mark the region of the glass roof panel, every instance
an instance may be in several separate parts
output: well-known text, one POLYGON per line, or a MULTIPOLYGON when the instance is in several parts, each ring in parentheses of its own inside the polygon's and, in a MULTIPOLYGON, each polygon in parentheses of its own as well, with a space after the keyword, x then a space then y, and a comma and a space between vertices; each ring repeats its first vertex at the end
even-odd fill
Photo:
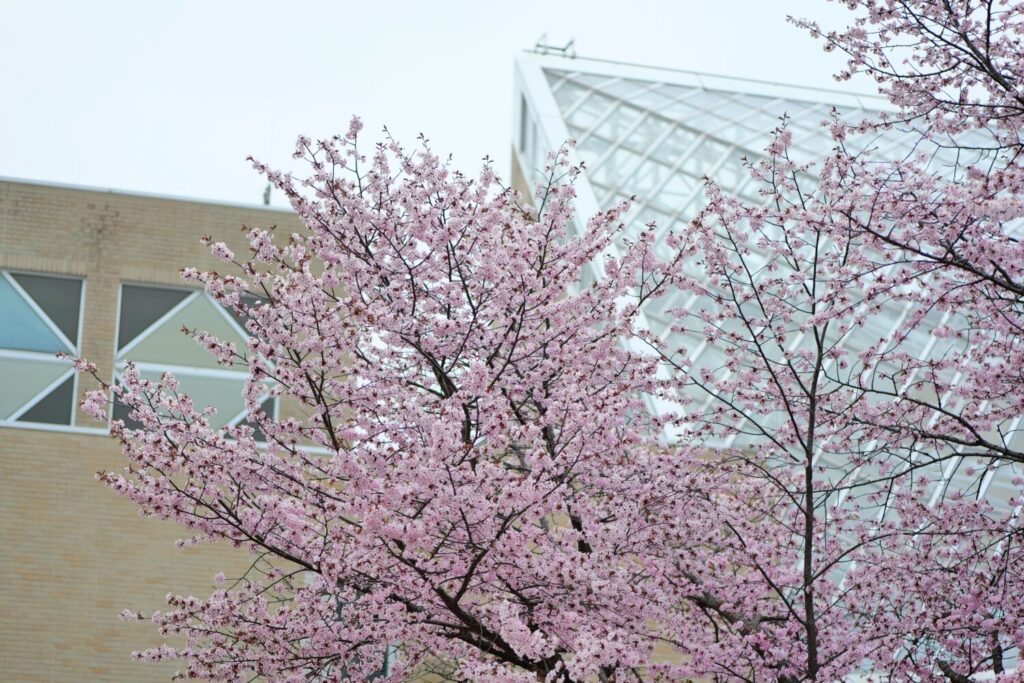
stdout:
POLYGON ((563 82, 554 91, 555 99, 561 109, 566 110, 574 107, 590 94, 590 90, 572 82, 563 82))
MULTIPOLYGON (((713 176, 729 194, 757 202, 757 188, 742 161, 764 159, 763 151, 784 116, 793 137, 791 153, 797 162, 812 161, 834 146, 825 122, 834 106, 820 93, 737 82, 737 91, 724 90, 718 78, 714 89, 702 86, 703 77, 667 78, 670 82, 613 76, 584 70, 546 70, 546 77, 568 132, 579 140, 578 156, 588 164, 583 177, 592 188, 599 208, 605 209, 631 196, 636 200, 626 217, 627 239, 653 220, 658 227, 657 251, 668 252, 663 237, 670 231, 681 231, 704 205, 703 176, 713 176)), ((721 349, 700 347, 701 341, 670 330, 680 317, 673 309, 686 305, 707 306, 707 301, 693 302, 691 295, 683 294, 654 301, 647 318, 653 333, 668 340, 671 347, 700 351, 695 367, 720 367, 723 358, 721 349)), ((867 326, 842 341, 853 355, 890 334, 903 312, 897 307, 890 307, 867 326)), ((952 339, 936 340, 929 332, 939 322, 930 318, 907 337, 903 348, 911 353, 934 357, 950 351, 952 339)), ((877 157, 900 158, 912 150, 903 137, 870 135, 850 137, 846 142, 851 149, 873 148, 877 157)), ((921 467, 920 473, 929 483, 922 495, 930 496, 944 487, 944 481, 953 476, 955 488, 981 487, 946 466, 949 461, 921 467)), ((845 121, 856 124, 877 113, 852 104, 853 98, 844 98, 847 105, 835 107, 845 121)), ((992 500, 1008 500, 1011 494, 1002 471, 984 486, 992 500)), ((876 514, 883 504, 866 490, 851 498, 865 505, 865 514, 876 514)), ((939 168, 949 160, 937 154, 931 162, 939 168)), ((869 468, 858 475, 869 479, 878 475, 869 468)), ((914 390, 925 396, 930 388, 918 385, 914 390)), ((763 263, 764 257, 751 254, 756 264, 763 263)), ((1024 433, 1017 436, 1024 446, 1024 433)), ((840 469, 849 463, 837 462, 840 469)))

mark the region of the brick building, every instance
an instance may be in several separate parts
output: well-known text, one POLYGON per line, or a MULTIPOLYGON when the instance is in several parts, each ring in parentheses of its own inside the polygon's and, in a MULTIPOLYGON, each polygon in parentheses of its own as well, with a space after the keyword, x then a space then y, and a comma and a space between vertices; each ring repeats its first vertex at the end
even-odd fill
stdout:
POLYGON ((209 594, 213 573, 245 562, 245 556, 217 545, 179 551, 173 544, 183 530, 168 522, 139 518, 132 504, 114 494, 94 478, 97 471, 123 467, 118 447, 102 427, 77 409, 83 392, 93 387, 53 354, 61 350, 93 360, 104 376, 115 377, 120 364, 132 359, 144 373, 170 366, 200 403, 217 406, 221 423, 244 419, 239 374, 214 367, 204 352, 179 331, 184 323, 229 336, 245 334, 235 321, 201 292, 184 287, 177 270, 185 265, 213 268, 217 265, 198 240, 201 235, 213 235, 245 253, 241 225, 277 225, 290 231, 300 226, 293 213, 265 207, 232 205, 0 179, 0 534, 3 540, 0 568, 0 677, 6 681, 167 681, 176 667, 136 663, 129 652, 162 642, 152 625, 119 621, 117 614, 126 607, 147 612, 161 608, 167 592, 209 594))

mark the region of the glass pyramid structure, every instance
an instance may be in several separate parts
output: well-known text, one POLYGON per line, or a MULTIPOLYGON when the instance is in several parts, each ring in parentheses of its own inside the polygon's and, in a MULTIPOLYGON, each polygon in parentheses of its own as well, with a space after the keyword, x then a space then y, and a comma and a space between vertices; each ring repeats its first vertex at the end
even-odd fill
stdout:
MULTIPOLYGON (((575 161, 586 163, 583 178, 577 185, 577 221, 632 197, 633 205, 627 216, 627 236, 654 221, 662 237, 685 226, 703 206, 703 177, 712 176, 727 193, 755 202, 758 196, 742 161, 760 158, 783 114, 793 138, 791 153, 795 161, 810 161, 830 151, 834 142, 821 124, 834 108, 846 121, 856 122, 890 107, 884 98, 658 68, 527 52, 516 59, 513 130, 513 178, 525 190, 540 180, 547 153, 571 138, 576 140, 575 161)), ((936 501, 951 489, 968 490, 1000 506, 1013 494, 1011 465, 969 476, 977 464, 964 457, 951 459, 926 473, 933 482, 930 495, 936 501)), ((663 296, 640 322, 671 344, 694 349, 690 367, 721 365, 722 353, 702 340, 671 337, 669 309, 702 305, 688 294, 663 296)), ((893 307, 872 320, 877 329, 866 330, 863 339, 852 336, 844 343, 854 352, 902 323, 909 311, 893 307)), ((871 144, 879 156, 892 158, 910 151, 906 139, 876 137, 870 140, 848 140, 849 145, 871 144)), ((925 325, 910 342, 925 353, 942 353, 925 325)), ((1024 448, 1024 436, 1016 423, 1011 426, 1024 448)), ((846 471, 846 463, 822 463, 846 471)), ((651 402, 651 410, 667 408, 651 402)))
MULTIPOLYGON (((728 194, 756 202, 756 189, 742 163, 760 157, 784 114, 793 137, 791 153, 797 161, 814 160, 831 149, 833 142, 820 124, 834 107, 847 121, 854 122, 873 115, 887 104, 883 98, 623 64, 526 53, 517 60, 514 156, 525 187, 539 181, 547 152, 571 138, 576 140, 575 158, 585 163, 584 181, 578 186, 578 217, 586 217, 632 197, 635 201, 627 217, 627 236, 654 221, 662 237, 685 226, 704 205, 704 177, 713 177, 728 194)), ((647 315, 649 327, 657 333, 668 327, 663 312, 684 303, 665 296, 647 315)), ((872 141, 882 155, 900 153, 903 141, 872 141)))
POLYGON ((883 98, 623 64, 525 53, 517 61, 516 129, 513 134, 516 159, 529 182, 538 178, 536 169, 543 167, 545 154, 569 138, 577 140, 576 156, 586 163, 586 190, 581 193, 581 210, 605 208, 634 195, 638 201, 632 215, 636 226, 654 220, 666 230, 693 217, 702 202, 702 177, 712 176, 733 195, 753 197, 747 174, 742 170, 741 159, 760 157, 782 115, 788 115, 795 156, 811 159, 830 150, 833 142, 819 124, 834 107, 850 122, 869 116, 887 104, 883 98))

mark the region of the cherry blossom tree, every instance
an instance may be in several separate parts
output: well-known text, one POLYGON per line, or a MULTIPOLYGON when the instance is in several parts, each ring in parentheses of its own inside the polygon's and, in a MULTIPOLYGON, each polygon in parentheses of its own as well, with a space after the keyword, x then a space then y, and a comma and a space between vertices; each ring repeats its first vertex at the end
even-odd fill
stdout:
POLYGON ((665 536, 692 486, 685 464, 657 444, 660 427, 644 412, 641 396, 652 389, 656 358, 627 351, 620 342, 632 332, 638 306, 659 286, 646 235, 617 259, 604 255, 619 229, 621 207, 591 218, 583 235, 569 237, 575 174, 563 152, 553 156, 534 211, 500 186, 488 166, 476 180, 451 171, 426 147, 412 154, 388 140, 367 159, 357 149, 358 119, 346 135, 324 141, 299 140, 296 156, 307 160, 312 173, 301 180, 254 163, 289 199, 309 231, 285 236, 253 228, 248 258, 238 258, 221 242, 210 246, 231 273, 183 272, 244 319, 251 337, 245 350, 198 332, 193 336, 225 365, 246 365, 249 419, 267 438, 261 445, 250 426, 211 429, 209 411, 196 408, 171 375, 149 382, 129 365, 120 384, 92 394, 85 407, 103 419, 110 391, 131 410, 134 429, 114 420, 112 429, 130 463, 125 473, 103 473, 102 480, 152 515, 175 520, 201 540, 223 540, 250 550, 253 564, 244 576, 224 578, 209 599, 170 596, 170 610, 151 616, 166 635, 184 635, 186 645, 141 653, 149 659, 183 658, 185 676, 238 681, 254 675, 277 681, 397 679, 423 669, 456 680, 613 680, 652 663, 653 649, 667 637, 675 601, 665 599, 665 536), (586 264, 600 262, 605 274, 580 292, 572 290, 586 264), (274 421, 258 408, 266 392, 281 399, 285 416, 274 421))
POLYGON ((706 209, 670 242, 675 254, 665 263, 652 254, 652 228, 611 258, 626 204, 590 218, 578 236, 573 229, 573 168, 564 149, 552 157, 532 208, 499 184, 489 166, 474 180, 452 171, 427 146, 410 153, 390 139, 362 157, 356 120, 346 135, 296 146, 310 173, 301 179, 255 164, 288 198, 307 230, 291 236, 253 227, 245 257, 209 240, 227 273, 183 271, 244 320, 251 337, 245 349, 193 332, 222 364, 248 367, 248 425, 214 429, 170 375, 150 382, 129 366, 120 384, 88 395, 85 408, 103 420, 114 398, 129 408, 133 423, 111 422, 129 465, 100 478, 149 514, 178 521, 198 541, 230 542, 251 553, 246 573, 224 578, 209 598, 169 596, 170 610, 150 616, 165 634, 185 643, 141 653, 147 659, 182 659, 184 676, 220 680, 400 680, 418 673, 457 681, 898 680, 1023 680, 1015 662, 1024 643, 1024 562, 1019 525, 1021 446, 1024 259, 1017 233, 1024 195, 1018 126, 1024 119, 1024 8, 1018 3, 863 0, 849 29, 829 33, 812 22, 797 22, 850 60, 847 73, 873 74, 894 107, 883 119, 853 126, 831 119, 835 150, 823 159, 793 159, 785 120, 763 158, 749 163, 764 200, 752 205, 725 195, 709 180, 706 209), (672 288, 693 298, 676 316, 676 327, 717 350, 716 361, 656 339, 638 325, 638 311, 672 288), (680 406, 673 414, 649 415, 643 396, 680 406), (282 402, 279 420, 259 410, 267 391, 282 402), (878 141, 903 140, 895 158, 878 141))
POLYGON ((749 164, 764 201, 752 205, 726 196, 710 180, 706 210, 672 243, 682 257, 670 267, 674 284, 692 295, 690 305, 676 311, 676 330, 720 352, 703 355, 647 338, 677 372, 664 391, 689 406, 677 428, 689 447, 703 442, 736 468, 748 506, 721 491, 711 509, 731 536, 712 555, 715 569, 696 577, 709 594, 728 601, 730 613, 705 608, 706 619, 683 632, 699 672, 727 680, 972 680, 1022 678, 1014 671, 1024 639, 1022 533, 1019 527, 1024 446, 1019 424, 1024 411, 1021 334, 1024 323, 1024 256, 1019 239, 1024 195, 1020 165, 1024 7, 1020 3, 867 1, 845 3, 857 12, 852 28, 828 34, 812 22, 797 22, 850 58, 845 77, 864 72, 877 78, 894 109, 880 119, 849 126, 837 115, 829 123, 836 149, 824 159, 802 160, 791 157, 791 135, 783 119, 763 159, 749 164))

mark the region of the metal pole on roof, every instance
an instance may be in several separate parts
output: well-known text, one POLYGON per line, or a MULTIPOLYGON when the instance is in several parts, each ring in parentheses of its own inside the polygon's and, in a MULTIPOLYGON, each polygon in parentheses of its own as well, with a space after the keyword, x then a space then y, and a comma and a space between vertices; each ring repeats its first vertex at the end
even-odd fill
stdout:
POLYGON ((576 58, 575 42, 575 38, 571 38, 568 42, 561 46, 548 43, 547 33, 541 35, 535 44, 534 51, 539 54, 544 55, 552 54, 569 58, 576 58))

